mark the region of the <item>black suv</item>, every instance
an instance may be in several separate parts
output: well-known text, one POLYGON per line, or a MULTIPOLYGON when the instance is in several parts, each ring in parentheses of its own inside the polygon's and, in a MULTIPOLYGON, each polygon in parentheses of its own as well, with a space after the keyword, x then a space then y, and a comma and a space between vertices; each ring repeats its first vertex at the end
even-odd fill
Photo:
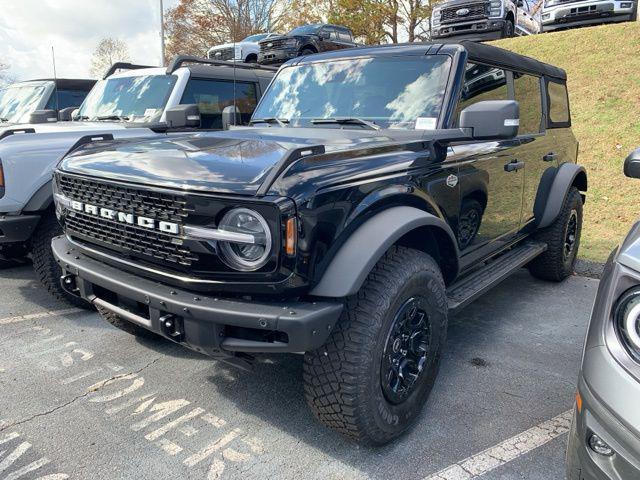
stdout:
POLYGON ((382 444, 400 435, 418 415, 434 383, 445 341, 448 317, 525 264, 534 276, 558 282, 571 274, 580 240, 586 171, 576 164, 577 144, 571 130, 565 71, 491 46, 472 43, 443 45, 429 43, 373 47, 308 56, 281 67, 252 116, 253 127, 129 143, 97 145, 63 159, 54 176, 57 210, 66 232, 51 244, 64 273, 62 282, 69 291, 94 303, 107 321, 133 334, 155 333, 200 352, 246 367, 257 352, 303 352, 305 393, 309 406, 324 424, 365 443, 382 444))
POLYGON ((279 64, 298 56, 356 47, 351 30, 346 27, 327 24, 314 24, 297 27, 286 35, 274 36, 259 42, 260 50, 258 57, 258 64, 279 64))

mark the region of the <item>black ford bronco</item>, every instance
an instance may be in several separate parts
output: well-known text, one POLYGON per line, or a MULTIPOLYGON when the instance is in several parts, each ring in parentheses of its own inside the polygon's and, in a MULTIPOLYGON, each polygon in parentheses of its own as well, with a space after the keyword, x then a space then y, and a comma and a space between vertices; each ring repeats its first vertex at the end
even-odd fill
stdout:
POLYGON ((163 139, 111 142, 86 146, 61 161, 54 178, 56 208, 66 234, 53 240, 53 252, 63 270, 62 284, 68 291, 92 302, 108 322, 136 335, 157 334, 200 352, 248 367, 256 354, 266 352, 303 352, 305 393, 310 408, 325 425, 365 443, 382 444, 400 435, 418 415, 434 383, 445 341, 448 316, 524 265, 537 277, 557 282, 571 274, 579 244, 587 179, 585 170, 576 164, 577 142, 572 134, 565 71, 491 46, 472 43, 442 45, 429 43, 373 47, 320 54, 291 61, 281 68, 255 110, 250 126, 217 133, 198 133, 163 139))

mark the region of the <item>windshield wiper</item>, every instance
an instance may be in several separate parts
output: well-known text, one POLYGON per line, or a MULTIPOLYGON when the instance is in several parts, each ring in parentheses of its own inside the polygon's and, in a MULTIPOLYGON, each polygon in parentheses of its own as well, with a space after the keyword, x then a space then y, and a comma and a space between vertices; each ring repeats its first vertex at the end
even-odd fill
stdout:
POLYGON ((74 118, 74 120, 79 121, 86 121, 91 119, 89 117, 85 115, 81 115, 74 118))
POLYGON ((0 117, 0 122, 8 122, 9 120, 9 119, 2 117, 0 117))
POLYGON ((322 118, 312 119, 311 122, 313 124, 347 124, 360 125, 375 130, 381 130, 381 127, 370 121, 359 118, 353 117, 339 117, 337 118, 322 118))
POLYGON ((128 116, 114 115, 107 115, 103 116, 100 116, 96 117, 97 120, 102 121, 107 121, 111 120, 112 121, 117 120, 122 121, 126 121, 130 120, 128 116))
POLYGON ((269 118, 264 118, 254 119, 250 120, 249 124, 251 125, 255 123, 268 123, 266 124, 276 123, 281 127, 286 127, 290 120, 286 119, 281 119, 273 117, 267 117, 269 118))

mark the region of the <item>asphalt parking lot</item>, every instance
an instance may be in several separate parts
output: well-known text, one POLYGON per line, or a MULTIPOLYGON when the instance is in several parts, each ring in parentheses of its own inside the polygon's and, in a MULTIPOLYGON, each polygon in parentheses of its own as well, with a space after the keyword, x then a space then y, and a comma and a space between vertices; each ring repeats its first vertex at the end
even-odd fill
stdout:
POLYGON ((533 280, 524 270, 450 320, 448 345, 435 389, 417 426, 398 442, 380 449, 362 448, 315 423, 303 400, 300 355, 264 357, 252 373, 239 371, 163 341, 138 340, 102 322, 95 313, 75 310, 51 300, 38 284, 29 266, 5 266, 0 275, 0 477, 8 480, 34 478, 57 480, 68 478, 130 479, 193 478, 294 478, 511 479, 563 479, 564 445, 584 335, 598 280, 575 276, 558 285, 533 280))

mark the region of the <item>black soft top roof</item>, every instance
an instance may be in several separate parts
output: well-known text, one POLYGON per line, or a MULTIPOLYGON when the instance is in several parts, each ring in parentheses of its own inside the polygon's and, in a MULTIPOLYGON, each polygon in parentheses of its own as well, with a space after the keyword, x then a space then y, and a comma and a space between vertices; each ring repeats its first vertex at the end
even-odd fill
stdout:
POLYGON ((466 49, 471 60, 485 61, 503 67, 516 70, 555 78, 561 80, 566 81, 566 72, 562 69, 549 64, 544 63, 530 57, 514 53, 501 48, 481 43, 467 41, 463 41, 459 43, 466 49))
POLYGON ((566 72, 562 69, 539 61, 495 46, 469 41, 453 41, 445 42, 423 42, 369 46, 337 50, 316 54, 312 56, 298 57, 288 61, 286 65, 304 64, 319 61, 334 60, 367 56, 412 54, 417 55, 444 53, 454 54, 462 49, 466 50, 470 59, 493 64, 515 70, 554 78, 566 82, 566 72))

